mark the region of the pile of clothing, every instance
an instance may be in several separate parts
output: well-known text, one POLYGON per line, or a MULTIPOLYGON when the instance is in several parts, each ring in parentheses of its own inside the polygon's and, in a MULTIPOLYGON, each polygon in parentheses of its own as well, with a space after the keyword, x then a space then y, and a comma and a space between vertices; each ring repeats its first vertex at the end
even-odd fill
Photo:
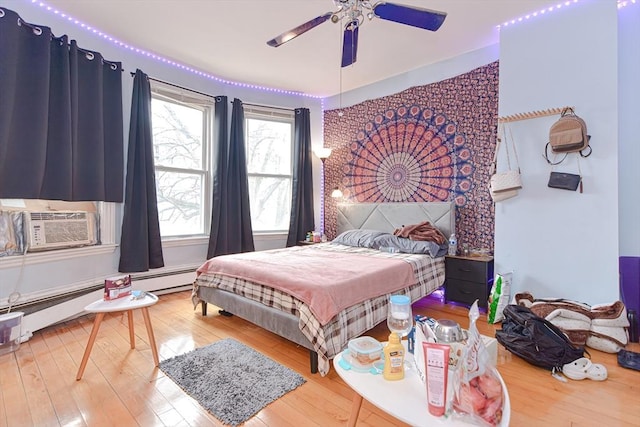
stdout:
POLYGON ((590 306, 586 304, 566 299, 553 299, 549 298, 535 299, 528 291, 514 295, 513 304, 527 307, 537 315, 548 320, 562 330, 573 344, 580 346, 586 346, 609 353, 617 353, 627 345, 629 339, 628 334, 629 323, 625 306, 621 300, 610 304, 602 304, 590 306))
POLYGON ((428 221, 425 221, 420 223, 402 227, 394 230, 394 235, 416 241, 432 241, 441 244, 445 243, 447 240, 443 233, 438 228, 434 226, 428 221))

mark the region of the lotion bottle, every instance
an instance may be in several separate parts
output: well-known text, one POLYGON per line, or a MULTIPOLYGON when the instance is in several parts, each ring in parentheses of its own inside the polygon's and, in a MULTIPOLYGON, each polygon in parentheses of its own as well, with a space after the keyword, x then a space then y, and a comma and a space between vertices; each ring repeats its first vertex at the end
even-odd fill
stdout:
POLYGON ((400 336, 396 333, 390 333, 388 343, 385 347, 384 352, 385 360, 384 364, 383 377, 387 380, 399 380, 404 378, 404 352, 405 354, 404 346, 402 345, 400 336))
POLYGON ((449 359, 450 347, 447 345, 428 342, 423 342, 423 347, 425 363, 427 396, 429 413, 435 416, 443 416, 446 411, 449 359))

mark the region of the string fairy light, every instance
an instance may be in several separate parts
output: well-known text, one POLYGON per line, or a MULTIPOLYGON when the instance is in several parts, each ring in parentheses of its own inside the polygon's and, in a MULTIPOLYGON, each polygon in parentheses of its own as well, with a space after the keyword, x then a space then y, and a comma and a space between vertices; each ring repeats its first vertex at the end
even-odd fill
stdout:
POLYGON ((308 94, 303 92, 287 90, 246 83, 224 79, 177 62, 128 44, 121 41, 71 16, 60 11, 40 0, 28 0, 32 3, 42 8, 103 39, 121 48, 152 59, 165 64, 170 65, 198 76, 202 77, 227 85, 274 93, 324 100, 324 96, 308 94))
MULTIPOLYGON (((557 10, 572 6, 578 3, 581 0, 566 0, 568 1, 561 2, 553 6, 546 7, 538 11, 533 12, 504 22, 505 23, 495 26, 499 30, 504 27, 510 26, 535 18, 551 13, 557 10)), ((617 4, 618 10, 629 5, 638 3, 640 0, 618 0, 617 4)))
POLYGON ((498 29, 509 26, 541 16, 555 11, 556 10, 571 6, 577 4, 580 0, 567 0, 567 1, 559 3, 554 6, 550 6, 523 16, 518 17, 505 22, 497 26, 498 29))

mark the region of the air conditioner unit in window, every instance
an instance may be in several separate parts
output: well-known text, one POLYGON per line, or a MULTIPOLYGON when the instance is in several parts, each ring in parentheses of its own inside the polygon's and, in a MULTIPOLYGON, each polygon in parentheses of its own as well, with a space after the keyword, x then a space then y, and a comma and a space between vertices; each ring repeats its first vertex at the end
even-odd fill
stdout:
POLYGON ((88 212, 77 212, 51 211, 49 212, 25 212, 25 227, 27 246, 27 251, 34 251, 73 247, 89 245, 94 245, 97 243, 95 214, 88 212))

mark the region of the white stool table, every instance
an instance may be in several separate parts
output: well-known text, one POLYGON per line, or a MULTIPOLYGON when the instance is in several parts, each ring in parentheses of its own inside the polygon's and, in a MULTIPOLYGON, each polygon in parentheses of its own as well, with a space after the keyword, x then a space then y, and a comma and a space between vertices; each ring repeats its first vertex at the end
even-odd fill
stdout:
POLYGON ((91 313, 97 313, 94 322, 81 364, 77 373, 76 380, 80 380, 83 374, 99 329, 101 323, 106 313, 112 312, 127 311, 128 319, 129 334, 131 349, 135 349, 135 338, 133 320, 133 310, 137 309, 141 309, 149 338, 155 365, 159 366, 159 360, 154 336, 148 309, 148 307, 158 302, 158 297, 150 293, 146 292, 144 298, 137 299, 133 299, 129 296, 120 298, 113 300, 105 300, 101 299, 86 306, 84 310, 91 313))
MULTIPOLYGON (((342 353, 333 358, 333 365, 338 375, 355 391, 350 416, 347 425, 351 427, 356 425, 363 399, 364 398, 372 404, 385 412, 406 423, 418 427, 430 427, 440 425, 450 427, 470 426, 468 424, 451 418, 436 417, 430 414, 428 410, 426 387, 420 378, 416 368, 405 369, 405 379, 393 381, 384 380, 382 374, 376 375, 369 373, 363 373, 352 370, 345 370, 338 361, 342 358, 342 353)), ((510 417, 510 404, 509 395, 501 376, 500 379, 504 392, 503 417, 499 427, 509 426, 510 417)), ((407 352, 405 357, 413 359, 412 355, 407 352)), ((406 349, 406 339, 402 342, 406 349)))

